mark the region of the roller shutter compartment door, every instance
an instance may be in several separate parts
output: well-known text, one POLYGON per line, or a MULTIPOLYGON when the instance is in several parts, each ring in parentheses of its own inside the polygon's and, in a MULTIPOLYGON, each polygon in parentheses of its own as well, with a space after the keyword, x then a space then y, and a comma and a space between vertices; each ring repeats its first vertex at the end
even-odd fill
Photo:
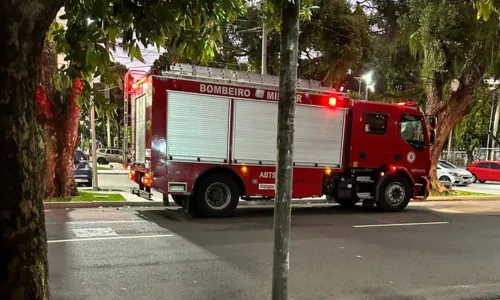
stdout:
POLYGON ((327 107, 296 105, 295 124, 294 151, 294 162, 298 165, 314 166, 316 164, 320 166, 338 167, 341 161, 344 135, 345 115, 346 111, 341 109, 334 109, 327 107))
POLYGON ((230 103, 228 98, 209 96, 198 94, 183 93, 168 91, 167 96, 167 153, 174 160, 195 160, 221 162, 228 159, 229 114, 229 107, 230 103))
POLYGON ((136 162, 141 163, 145 163, 145 157, 146 139, 145 141, 146 133, 146 96, 144 95, 137 98, 135 104, 136 123, 135 124, 136 129, 135 132, 135 147, 136 153, 135 151, 136 162))
POLYGON ((234 129, 233 152, 234 159, 240 162, 255 163, 262 162, 262 164, 274 164, 276 160, 277 130, 277 102, 270 102, 235 99, 234 129))

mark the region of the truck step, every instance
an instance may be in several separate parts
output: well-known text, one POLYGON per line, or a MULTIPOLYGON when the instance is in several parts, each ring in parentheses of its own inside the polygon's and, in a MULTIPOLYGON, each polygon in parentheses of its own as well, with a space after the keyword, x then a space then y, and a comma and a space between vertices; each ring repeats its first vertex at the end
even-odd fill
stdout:
POLYGON ((371 194, 372 193, 367 192, 363 192, 361 193, 357 193, 357 196, 361 199, 368 199, 373 198, 371 194))
POLYGON ((358 176, 357 178, 356 176, 356 181, 359 182, 367 183, 371 183, 376 182, 369 176, 358 176))

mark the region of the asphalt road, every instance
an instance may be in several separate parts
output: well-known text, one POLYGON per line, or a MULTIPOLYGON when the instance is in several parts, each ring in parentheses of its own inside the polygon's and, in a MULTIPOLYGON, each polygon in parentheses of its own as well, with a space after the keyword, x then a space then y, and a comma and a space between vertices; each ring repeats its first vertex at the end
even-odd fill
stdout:
MULTIPOLYGON (((107 208, 46 211, 49 246, 50 280, 52 299, 194 299, 206 300, 211 299, 270 299, 272 277, 273 213, 269 208, 239 208, 235 217, 224 219, 191 219, 178 209, 153 208, 107 208)), ((294 209, 292 217, 289 294, 291 299, 386 299, 500 299, 500 232, 498 228, 500 212, 500 202, 451 202, 413 203, 405 213, 385 214, 373 209, 344 209, 338 206, 318 206, 294 209)))

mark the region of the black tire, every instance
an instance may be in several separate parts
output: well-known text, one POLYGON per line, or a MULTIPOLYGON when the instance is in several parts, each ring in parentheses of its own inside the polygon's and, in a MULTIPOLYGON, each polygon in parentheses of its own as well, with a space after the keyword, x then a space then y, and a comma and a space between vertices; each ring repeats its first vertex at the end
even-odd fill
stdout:
POLYGON ((477 180, 481 183, 485 183, 487 181, 483 180, 477 180))
POLYGON ((477 176, 474 174, 472 174, 472 183, 476 183, 477 181, 477 176))
POLYGON ((336 202, 342 206, 347 208, 351 208, 355 206, 360 200, 357 196, 356 198, 344 198, 334 199, 335 201, 336 202))
POLYGON ((387 178, 383 181, 378 192, 378 196, 376 200, 376 204, 378 208, 385 212, 399 212, 404 210, 408 204, 412 196, 411 193, 411 188, 409 182, 405 178, 401 176, 396 175, 387 178))
POLYGON ((200 212, 207 217, 227 217, 232 214, 238 204, 240 196, 240 188, 233 178, 225 174, 219 173, 217 174, 210 175, 202 180, 196 188, 195 199, 194 199, 200 212))
POLYGON ((439 176, 439 181, 444 181, 451 182, 451 178, 450 178, 447 176, 441 176, 440 178, 439 176))
POLYGON ((100 157, 97 159, 97 163, 103 165, 107 165, 108 163, 106 159, 102 157, 100 157))
POLYGON ((187 203, 189 196, 179 195, 172 195, 172 197, 174 201, 176 204, 177 205, 181 207, 184 207, 183 203, 187 203))

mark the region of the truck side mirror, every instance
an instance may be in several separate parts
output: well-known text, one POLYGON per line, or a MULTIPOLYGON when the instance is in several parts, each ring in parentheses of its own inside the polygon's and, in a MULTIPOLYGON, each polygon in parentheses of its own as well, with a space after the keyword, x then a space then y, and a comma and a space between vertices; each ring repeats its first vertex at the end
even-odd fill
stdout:
POLYGON ((436 131, 435 129, 431 129, 430 131, 430 135, 429 140, 430 145, 434 144, 436 136, 436 131))
POLYGON ((432 129, 435 129, 437 125, 437 117, 433 116, 432 115, 429 119, 429 123, 430 123, 432 129))

